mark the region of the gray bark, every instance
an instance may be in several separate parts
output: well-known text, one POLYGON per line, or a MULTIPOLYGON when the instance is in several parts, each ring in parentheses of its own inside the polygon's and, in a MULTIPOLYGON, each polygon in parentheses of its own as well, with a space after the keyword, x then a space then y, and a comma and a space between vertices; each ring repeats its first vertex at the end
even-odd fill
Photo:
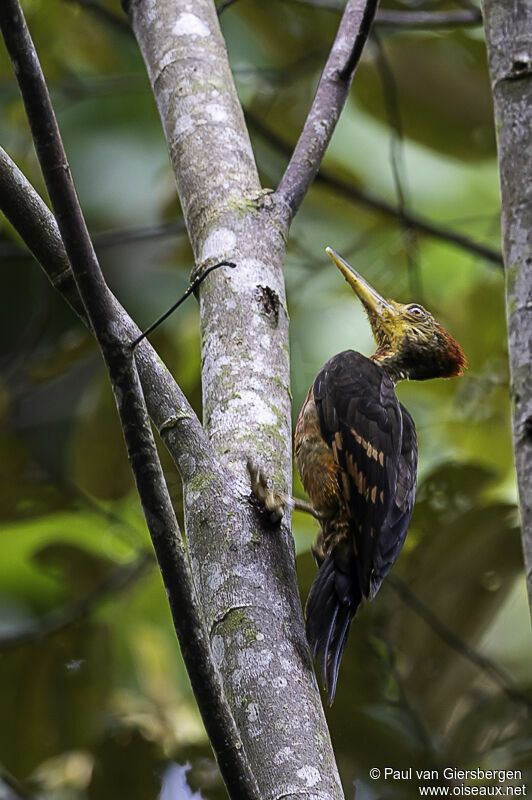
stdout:
MULTIPOLYGON (((145 59, 166 136, 187 226, 199 268, 226 258, 238 263, 236 270, 214 272, 202 286, 200 305, 202 340, 204 422, 211 444, 231 478, 228 484, 206 464, 204 471, 196 468, 201 455, 189 450, 177 459, 184 482, 186 531, 193 568, 211 633, 212 647, 247 754, 265 798, 313 797, 338 798, 343 796, 305 638, 296 578, 293 542, 287 516, 279 527, 271 527, 251 502, 246 463, 250 457, 271 476, 276 489, 290 493, 291 443, 288 342, 288 317, 282 272, 288 221, 279 214, 270 194, 261 188, 212 0, 177 1, 144 0, 130 3, 128 14, 145 59)), ((169 421, 162 429, 169 444, 180 436, 179 421, 169 421)))
POLYGON ((530 607, 532 613, 532 6, 528 0, 515 0, 511 3, 498 0, 484 0, 484 16, 490 75, 494 104, 498 149, 502 210, 502 225, 506 282, 506 298, 511 384, 514 450, 521 511, 522 535, 530 607))
POLYGON ((348 95, 355 71, 377 10, 378 0, 349 0, 341 19, 333 46, 323 70, 312 105, 304 124, 302 131, 280 183, 277 192, 278 201, 286 203, 287 210, 291 217, 295 215, 318 172, 323 158, 348 95))
MULTIPOLYGON (((240 698, 239 691, 231 689, 232 671, 239 685, 239 670, 249 670, 251 687, 240 712, 239 726, 254 728, 248 735, 255 735, 253 766, 265 798, 303 796, 334 798, 342 797, 327 730, 311 672, 300 620, 301 611, 296 594, 290 595, 288 611, 285 596, 292 587, 293 550, 279 536, 277 529, 267 525, 248 508, 248 485, 237 487, 233 474, 220 463, 205 432, 178 386, 146 339, 136 348, 136 359, 150 415, 176 463, 193 504, 197 502, 194 522, 189 525, 189 546, 202 529, 212 543, 219 543, 238 561, 242 560, 242 575, 254 569, 255 556, 260 560, 268 544, 266 569, 271 569, 272 581, 260 587, 260 572, 243 583, 243 591, 250 591, 249 599, 235 599, 220 624, 213 624, 213 649, 219 663, 230 670, 224 687, 233 708, 240 698), (276 708, 277 700, 286 703, 285 688, 296 693, 292 704, 303 703, 295 720, 286 720, 292 727, 301 726, 286 745, 285 730, 267 729, 278 720, 275 715, 263 713, 263 703, 269 702, 283 721, 285 713, 276 708), (276 673, 268 669, 268 653, 286 634, 291 640, 280 652, 282 671, 277 677, 280 687, 275 687, 276 673), (226 658, 220 659, 220 649, 225 647, 225 627, 232 629, 236 642, 226 658), (237 540, 234 529, 227 523, 233 519, 239 535, 250 537, 247 547, 237 540), (253 629, 251 611, 259 616, 259 628, 253 629), (289 585, 282 586, 284 570, 288 570, 289 585), (284 686, 288 674, 296 685, 284 686), (313 768, 312 758, 318 758, 319 768, 313 768), (271 681, 273 690, 269 692, 265 680, 271 681), (261 594, 255 603, 253 596, 259 589, 261 594), (218 531, 223 531, 223 539, 218 542, 218 531), (274 556, 271 551, 279 546, 281 550, 274 556), (262 620, 263 611, 271 615, 262 620), (262 735, 256 734, 259 723, 262 735), (302 746, 307 738, 308 749, 302 746), (265 760, 261 767, 261 752, 265 760)), ((52 283, 87 323, 56 223, 50 211, 8 156, 0 149, 0 200, 16 230, 24 230, 25 241, 39 260, 52 283)), ((203 602, 216 609, 216 599, 209 597, 224 579, 216 548, 204 542, 206 567, 211 567, 215 576, 210 585, 199 585, 203 602)), ((132 341, 140 334, 139 329, 113 297, 115 320, 132 341)), ((287 715, 294 714, 294 706, 288 705, 287 715)))
MULTIPOLYGON (((210 631, 212 650, 224 680, 224 688, 264 798, 298 797, 341 798, 342 792, 304 634, 288 518, 274 528, 251 501, 245 464, 250 457, 272 476, 275 487, 282 492, 290 491, 291 461, 288 346, 288 321, 281 267, 292 212, 285 195, 261 189, 212 0, 198 0, 191 12, 190 2, 132 2, 129 15, 143 51, 165 129, 186 220, 199 270, 227 257, 239 263, 238 274, 211 275, 201 288, 205 429, 200 425, 181 393, 145 340, 135 352, 150 414, 179 468, 183 479, 189 551, 210 631)), ((85 317, 56 226, 48 210, 6 155, 0 159, 4 188, 0 199, 10 219, 74 308, 85 317)), ((321 97, 320 121, 330 136, 341 109, 367 31, 373 0, 348 0, 330 62, 348 65, 331 80, 331 91, 317 95, 312 111, 321 97), (336 78, 345 86, 336 93, 336 78)), ((135 325, 108 292, 117 324, 131 340, 139 335, 135 325)), ((316 169, 312 165, 308 174, 300 170, 299 203, 316 169)))
POLYGON ((106 285, 79 203, 61 136, 37 53, 18 0, 6 0, 0 8, 0 27, 19 85, 38 158, 48 191, 59 230, 86 316, 106 364, 116 403, 128 456, 147 525, 167 593, 175 629, 200 712, 228 791, 233 800, 260 800, 261 796, 244 749, 214 661, 187 554, 161 466, 133 352, 134 346, 117 323, 113 298, 106 285))

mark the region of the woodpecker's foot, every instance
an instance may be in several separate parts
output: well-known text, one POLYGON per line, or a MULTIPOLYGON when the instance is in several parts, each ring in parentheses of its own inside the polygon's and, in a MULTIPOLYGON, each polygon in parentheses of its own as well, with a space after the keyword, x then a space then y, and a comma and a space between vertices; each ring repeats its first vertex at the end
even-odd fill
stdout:
POLYGON ((273 488, 271 480, 267 478, 260 468, 252 461, 248 459, 247 467, 250 477, 252 494, 256 499, 265 509, 272 523, 276 524, 282 519, 289 499, 283 494, 277 491, 273 488))
POLYGON ((303 500, 299 498, 292 498, 293 507, 294 509, 311 515, 319 521, 325 521, 330 518, 331 514, 328 512, 319 511, 314 508, 310 502, 303 500))

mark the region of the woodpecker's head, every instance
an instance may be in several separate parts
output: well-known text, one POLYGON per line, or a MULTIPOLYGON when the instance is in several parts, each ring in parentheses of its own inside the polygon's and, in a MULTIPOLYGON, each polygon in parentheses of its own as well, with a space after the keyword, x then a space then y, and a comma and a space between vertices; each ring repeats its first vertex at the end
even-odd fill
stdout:
POLYGON ((405 378, 419 380, 440 377, 452 377, 461 375, 467 365, 466 358, 460 346, 448 332, 421 305, 414 303, 404 305, 391 300, 386 300, 381 296, 340 256, 328 246, 326 251, 360 299, 367 313, 377 345, 377 350, 371 359, 381 365, 395 382, 405 378))

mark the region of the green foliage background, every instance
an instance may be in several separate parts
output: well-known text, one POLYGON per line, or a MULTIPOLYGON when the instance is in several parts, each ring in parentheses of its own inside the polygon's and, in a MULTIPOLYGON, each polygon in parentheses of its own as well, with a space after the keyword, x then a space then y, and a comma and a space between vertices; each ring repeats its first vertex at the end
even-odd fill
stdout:
MULTIPOLYGON (((317 369, 335 352, 351 346, 369 355, 373 344, 364 314, 323 252, 332 244, 386 296, 424 302, 463 345, 470 365, 463 379, 401 385, 398 393, 416 419, 420 448, 418 500, 407 543, 390 580, 355 620, 342 666, 336 703, 327 714, 347 797, 370 798, 419 796, 413 782, 371 782, 369 767, 520 769, 525 783, 532 764, 530 632, 519 538, 511 444, 502 270, 466 251, 410 229, 316 183, 294 224, 286 261, 295 418, 317 369), (404 602, 402 584, 418 599, 404 602)), ((110 389, 94 344, 2 218, 0 248, 2 279, 0 418, 0 710, 0 797, 14 797, 4 786, 20 784, 28 796, 66 800, 157 798, 167 762, 191 763, 189 782, 207 798, 224 797, 178 650, 160 577, 149 556, 149 543, 128 468, 110 389)), ((140 325, 147 325, 185 289, 192 261, 155 105, 135 42, 123 27, 65 0, 26 0, 24 7, 47 77, 81 200, 110 286, 140 325)), ((390 83, 383 84, 377 45, 369 45, 325 161, 326 168, 354 185, 396 204, 391 155, 402 174, 407 208, 479 240, 499 246, 498 185, 490 93, 481 28, 433 32, 380 30, 381 47, 393 76, 404 136, 402 143, 390 130, 390 83)), ((264 185, 276 186, 286 158, 252 121, 258 119, 289 143, 296 140, 337 24, 335 13, 281 0, 240 0, 224 12, 222 24, 241 99, 250 115, 252 137, 264 185)), ((152 337, 166 362, 200 413, 200 366, 197 310, 192 301, 152 337)), ((0 47, 1 142, 41 193, 45 192, 7 56, 0 47)), ((317 525, 297 512, 294 524, 303 599, 316 572, 309 552, 317 525)), ((162 451, 172 497, 180 509, 180 482, 174 467, 162 451)), ((123 21, 118 2, 104 7, 123 21)))

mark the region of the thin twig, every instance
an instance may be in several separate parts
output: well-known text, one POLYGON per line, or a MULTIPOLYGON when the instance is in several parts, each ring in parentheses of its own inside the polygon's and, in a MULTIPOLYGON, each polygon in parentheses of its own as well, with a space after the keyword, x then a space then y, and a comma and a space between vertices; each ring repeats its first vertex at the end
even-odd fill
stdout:
MULTIPOLYGON (((433 763, 437 763, 437 751, 430 732, 427 728, 417 712, 416 708, 411 703, 400 672, 397 666, 396 652, 387 634, 383 637, 386 648, 390 673, 396 685, 399 696, 399 702, 402 707, 410 719, 413 727, 417 734, 418 739, 424 748, 427 755, 429 755, 433 763)), ((439 744, 440 748, 442 743, 440 738, 439 744)))
MULTIPOLYGON (((459 232, 438 224, 413 212, 408 212, 403 215, 410 225, 419 231, 439 240, 447 242, 484 259, 502 270, 503 266, 502 254, 494 247, 475 241, 468 236, 459 232)), ((334 175, 326 169, 321 171, 319 178, 320 182, 337 191, 348 199, 356 203, 372 209, 390 218, 399 218, 399 213, 395 205, 364 190, 359 189, 349 182, 334 175)))
MULTIPOLYGON (((457 10, 436 11, 417 9, 419 10, 379 9, 376 15, 375 24, 384 27, 420 28, 425 29, 479 26, 482 22, 482 14, 480 9, 471 4, 468 8, 457 10)), ((343 12, 345 8, 345 0, 282 0, 282 2, 307 6, 321 10, 329 11, 337 14, 343 12)), ((223 0, 217 8, 218 16, 222 13, 238 0, 223 0)))
POLYGON ((161 239, 169 237, 176 237, 182 234, 186 233, 186 229, 183 217, 165 222, 150 224, 117 228, 97 233, 92 236, 93 242, 97 251, 101 249, 126 244, 153 239, 161 239))
POLYGON ((451 648, 480 669, 512 700, 532 709, 532 700, 517 688, 510 677, 499 667, 460 638, 429 608, 411 591, 401 579, 394 575, 389 575, 386 583, 401 599, 408 606, 451 648))
POLYGON ((289 218, 295 215, 320 168, 321 162, 341 112, 346 101, 357 64, 368 36, 377 6, 378 0, 348 0, 339 28, 321 77, 312 105, 295 148, 274 197, 286 208, 289 218))
POLYGON ((407 199, 406 174, 403 155, 404 141, 402 120, 398 94, 394 75, 387 58, 380 36, 375 29, 372 33, 372 41, 376 47, 376 63, 383 90, 385 107, 390 129, 390 159, 400 220, 406 234, 405 239, 405 250, 411 294, 423 302, 423 292, 417 255, 417 243, 415 230, 409 223, 407 219, 407 199))
POLYGON ((18 0, 5 0, 0 6, 0 25, 21 91, 37 152, 54 211, 81 298, 108 367, 130 460, 151 537, 168 595, 174 623, 196 698, 230 796, 239 799, 259 798, 257 785, 243 749, 233 716, 224 694, 222 681, 213 660, 201 607, 198 602, 187 555, 165 482, 131 349, 116 318, 114 305, 99 266, 79 204, 40 64, 18 0))
MULTIPOLYGON (((144 225, 121 227, 95 233, 91 235, 94 247, 97 253, 105 249, 139 242, 169 238, 175 238, 187 232, 183 219, 179 219, 167 222, 144 225)), ((0 260, 24 260, 29 258, 27 250, 15 242, 0 242, 0 260)), ((9 195, 11 195, 11 205, 18 201, 18 197, 14 197, 5 185, 0 190, 0 196, 2 200, 2 208, 9 206, 9 195)), ((0 172, 3 166, 2 161, 6 154, 0 146, 0 172)))
MULTIPOLYGON (((497 250, 489 245, 482 244, 459 232, 437 224, 412 212, 405 214, 407 222, 419 231, 428 235, 459 247, 475 255, 483 258, 502 269, 503 265, 502 254, 497 250)), ((396 206, 359 188, 353 183, 338 177, 326 168, 321 167, 316 177, 316 181, 337 191, 350 201, 364 206, 391 218, 398 219, 401 215, 396 206)), ((288 155, 292 152, 292 145, 287 142, 254 114, 248 110, 246 114, 246 119, 249 125, 261 136, 281 153, 288 155)))
MULTIPOLYGON (((375 19, 375 24, 384 27, 419 28, 425 29, 479 26, 482 22, 482 14, 480 9, 472 5, 465 9, 439 11, 418 9, 414 10, 388 9, 378 9, 375 19)), ((284 2, 307 6, 335 13, 342 13, 345 8, 345 2, 341 0, 281 0, 284 2)), ((229 0, 230 5, 236 0, 229 0)))
POLYGON ((135 349, 145 338, 163 322, 195 291, 207 276, 214 270, 223 266, 228 266, 232 268, 236 267, 235 263, 227 261, 222 261, 210 266, 192 281, 182 296, 134 340, 131 344, 131 350, 135 349))
POLYGON ((465 27, 474 27, 482 24, 482 14, 480 8, 441 11, 423 10, 410 11, 382 9, 378 13, 376 21, 381 27, 396 27, 429 29, 438 28, 465 27))
MULTIPOLYGON (((0 208, 36 259, 54 288, 58 291, 87 327, 90 325, 74 279, 68 258, 55 218, 48 207, 21 171, 0 146, 0 208)), ((219 466, 214 449, 203 427, 174 378, 164 366, 149 342, 145 339, 136 350, 136 360, 151 417, 177 465, 183 455, 193 451, 195 455, 193 475, 198 468, 215 472, 219 466), (179 436, 171 434, 165 430, 169 419, 180 419, 179 436)), ((131 342, 142 332, 115 297, 110 293, 116 315, 131 342)))

